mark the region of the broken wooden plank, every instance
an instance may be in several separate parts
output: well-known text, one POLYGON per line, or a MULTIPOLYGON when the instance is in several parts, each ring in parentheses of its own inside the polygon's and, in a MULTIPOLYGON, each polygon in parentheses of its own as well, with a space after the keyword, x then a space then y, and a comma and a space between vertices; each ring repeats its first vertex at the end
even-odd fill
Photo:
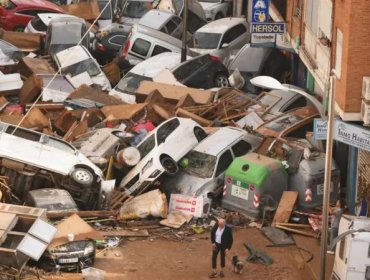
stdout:
POLYGON ((189 118, 199 123, 200 125, 205 126, 211 126, 212 124, 212 122, 193 113, 189 112, 184 109, 180 108, 179 107, 176 111, 175 115, 180 117, 184 117, 189 118))
POLYGON ((272 225, 274 226, 277 223, 288 223, 293 210, 293 209, 298 197, 298 192, 292 191, 284 191, 275 214, 272 225))
POLYGON ((275 227, 280 229, 294 233, 300 234, 305 236, 317 238, 319 236, 316 234, 300 230, 294 229, 288 227, 277 225, 275 225, 275 227))
POLYGON ((93 217, 102 218, 106 218, 114 216, 116 216, 116 213, 113 211, 100 210, 98 211, 80 211, 64 212, 66 211, 61 212, 57 212, 47 213, 47 218, 50 219, 60 219, 66 217, 68 217, 74 214, 77 214, 79 217, 84 218, 89 218, 93 217))
POLYGON ((128 230, 123 229, 119 230, 104 232, 100 232, 105 236, 109 236, 126 237, 146 237, 150 236, 150 235, 147 229, 129 230, 128 230))

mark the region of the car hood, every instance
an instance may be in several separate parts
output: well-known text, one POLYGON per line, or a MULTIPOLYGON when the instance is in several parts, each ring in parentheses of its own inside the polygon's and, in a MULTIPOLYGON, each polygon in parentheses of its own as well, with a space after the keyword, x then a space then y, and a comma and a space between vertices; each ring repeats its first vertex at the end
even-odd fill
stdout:
POLYGON ((111 86, 109 81, 105 75, 104 74, 100 74, 96 76, 92 76, 91 78, 95 85, 96 84, 97 84, 101 86, 103 90, 109 91, 111 90, 111 86))
POLYGON ((215 49, 204 49, 194 48, 190 48, 190 51, 191 55, 200 55, 209 54, 215 51, 215 49))
POLYGON ((203 2, 199 2, 202 7, 206 13, 207 10, 211 10, 215 8, 219 5, 219 3, 215 3, 203 2))
POLYGON ((176 176, 167 178, 166 182, 164 184, 167 193, 178 193, 191 196, 195 194, 195 193, 213 179, 209 178, 201 178, 193 176, 183 171, 179 171, 179 172, 176 176))

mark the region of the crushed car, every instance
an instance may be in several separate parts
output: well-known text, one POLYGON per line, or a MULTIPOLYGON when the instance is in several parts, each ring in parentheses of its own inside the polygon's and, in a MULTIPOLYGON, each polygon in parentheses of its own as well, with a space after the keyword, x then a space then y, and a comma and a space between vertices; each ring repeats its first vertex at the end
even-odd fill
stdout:
POLYGON ((215 132, 211 134, 196 146, 187 154, 181 160, 179 164, 181 168, 179 172, 175 175, 164 178, 163 183, 163 188, 168 195, 175 193, 196 197, 203 196, 203 215, 206 216, 210 211, 212 199, 218 197, 222 192, 224 180, 224 174, 226 170, 233 161, 234 158, 242 156, 256 149, 260 144, 262 139, 247 132, 247 131, 234 127, 221 127, 215 132))
POLYGON ((178 173, 179 168, 177 162, 195 146, 199 142, 204 139, 207 135, 203 128, 194 121, 190 119, 180 118, 175 117, 164 122, 151 132, 136 146, 140 152, 141 160, 122 180, 119 187, 132 195, 140 194, 156 181, 165 172, 172 174, 178 173))
POLYGON ((59 52, 55 56, 55 61, 62 74, 66 76, 70 81, 75 88, 83 84, 87 84, 89 85, 94 84, 100 86, 102 90, 111 90, 111 85, 108 79, 96 61, 85 47, 81 45, 78 45, 64 50, 59 52))
POLYGON ((0 122, 0 157, 1 161, 0 165, 1 169, 0 174, 8 177, 14 194, 19 198, 26 199, 27 191, 39 188, 62 188, 66 190, 70 193, 80 209, 90 210, 107 208, 110 202, 108 200, 113 189, 108 187, 104 182, 102 171, 73 146, 63 140, 41 133, 31 130, 0 122))

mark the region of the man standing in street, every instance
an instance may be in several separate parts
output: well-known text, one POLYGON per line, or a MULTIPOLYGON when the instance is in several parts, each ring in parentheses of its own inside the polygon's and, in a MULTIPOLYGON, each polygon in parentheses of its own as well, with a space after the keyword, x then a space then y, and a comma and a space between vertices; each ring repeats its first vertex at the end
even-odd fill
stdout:
POLYGON ((213 249, 212 256, 212 267, 213 271, 209 277, 214 278, 218 275, 216 270, 217 266, 217 258, 219 252, 221 256, 221 264, 220 277, 224 277, 224 273, 223 270, 225 266, 225 255, 228 253, 232 246, 233 240, 232 231, 231 227, 225 225, 225 219, 218 219, 218 225, 215 225, 211 232, 211 240, 213 249))

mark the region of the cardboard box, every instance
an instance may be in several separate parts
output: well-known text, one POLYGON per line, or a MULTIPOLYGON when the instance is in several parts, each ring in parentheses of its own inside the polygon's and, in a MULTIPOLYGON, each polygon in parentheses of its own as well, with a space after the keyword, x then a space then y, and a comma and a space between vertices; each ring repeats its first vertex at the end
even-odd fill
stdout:
POLYGON ((137 102, 143 102, 150 93, 156 90, 161 93, 162 96, 169 102, 176 105, 180 99, 189 94, 193 100, 198 104, 207 104, 211 102, 213 98, 213 92, 209 90, 204 90, 186 87, 170 85, 169 84, 159 83, 148 81, 142 81, 140 85, 136 92, 137 98, 137 102))

